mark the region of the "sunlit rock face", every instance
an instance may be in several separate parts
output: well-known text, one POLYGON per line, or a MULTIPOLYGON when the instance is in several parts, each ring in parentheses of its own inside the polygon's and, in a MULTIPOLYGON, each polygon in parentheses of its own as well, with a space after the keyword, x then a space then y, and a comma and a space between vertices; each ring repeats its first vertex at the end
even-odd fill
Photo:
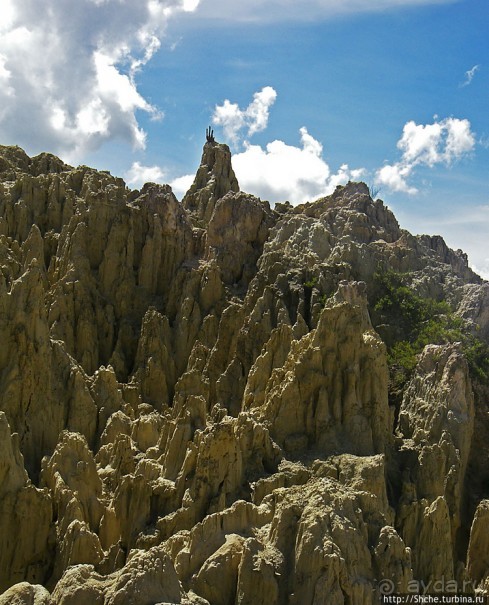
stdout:
MULTIPOLYGON (((489 286, 470 270, 464 253, 451 251, 439 237, 414 236, 403 230, 381 200, 372 200, 364 183, 348 183, 326 198, 296 207, 270 204, 239 190, 228 147, 208 139, 193 186, 180 204, 167 185, 147 184, 139 191, 130 191, 122 180, 84 166, 73 168, 47 153, 30 159, 19 147, 0 147, 0 581, 0 605, 231 604, 375 604, 386 584, 400 594, 442 578, 488 595, 489 571, 487 528, 489 493, 489 386, 480 357, 489 338, 489 286), (381 275, 398 275, 414 301, 434 301, 474 339, 472 347, 432 330, 412 357, 410 371, 399 384, 393 346, 407 342, 406 307, 385 312, 381 275)), ((418 331, 434 319, 423 315, 418 331)))
POLYGON ((230 149, 227 145, 208 140, 204 147, 201 162, 192 185, 182 200, 182 205, 193 216, 194 220, 203 225, 208 224, 217 202, 228 192, 238 193, 239 185, 232 166, 230 149))

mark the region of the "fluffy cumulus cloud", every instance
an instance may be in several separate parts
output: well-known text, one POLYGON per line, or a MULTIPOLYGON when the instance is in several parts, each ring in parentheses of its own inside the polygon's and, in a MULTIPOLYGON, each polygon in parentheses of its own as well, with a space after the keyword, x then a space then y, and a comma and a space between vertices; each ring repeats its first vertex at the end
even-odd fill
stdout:
MULTIPOLYGON (((138 161, 134 161, 130 169, 125 172, 124 179, 129 187, 135 189, 140 189, 144 184, 149 182, 162 183, 168 182, 168 174, 166 170, 157 165, 149 166, 145 166, 138 161)), ((188 174, 172 179, 169 183, 178 199, 182 199, 184 195, 189 189, 196 175, 192 174, 188 174)))
POLYGON ((170 182, 170 186, 171 186, 174 193, 178 199, 182 199, 185 194, 190 188, 196 175, 192 174, 188 174, 180 177, 176 178, 170 182))
MULTIPOLYGON (((300 129, 300 146, 289 145, 280 140, 274 140, 264 147, 248 142, 253 135, 266 129, 268 122, 270 109, 277 99, 277 93, 271 86, 267 86, 254 94, 251 103, 243 110, 237 104, 225 99, 224 104, 216 106, 212 118, 213 124, 222 127, 225 139, 241 151, 233 155, 233 166, 242 190, 274 202, 287 200, 295 204, 314 199, 332 192, 336 186, 361 177, 364 169, 352 170, 346 164, 342 165, 336 173, 332 173, 330 168, 322 156, 323 149, 322 144, 309 134, 305 127, 300 129)), ((183 186, 191 185, 190 177, 186 176, 173 182, 180 192, 183 186)))
POLYGON ((145 166, 137 161, 132 164, 131 168, 123 175, 127 184, 132 188, 141 188, 144 183, 151 182, 162 182, 165 177, 165 173, 159 166, 145 166))
POLYGON ((146 134, 138 125, 137 112, 145 112, 155 119, 161 117, 160 112, 139 93, 135 78, 138 70, 147 63, 158 48, 168 20, 175 12, 195 10, 199 0, 46 0, 3 0, 0 15, 0 136, 3 142, 21 144, 31 152, 49 149, 69 160, 77 160, 87 151, 95 149, 108 139, 119 138, 138 148, 144 147, 146 134))
POLYGON ((260 91, 255 93, 252 102, 244 109, 240 109, 237 103, 231 103, 227 98, 222 105, 216 106, 212 118, 213 124, 221 126, 227 139, 236 144, 241 136, 245 136, 250 137, 254 134, 263 130, 268 126, 269 112, 271 107, 275 102, 277 95, 276 91, 270 86, 266 86, 260 91))
POLYGON ((433 167, 438 164, 449 165, 467 155, 474 149, 476 141, 469 120, 449 117, 441 121, 436 121, 432 124, 417 124, 413 121, 407 122, 404 126, 402 135, 396 146, 402 151, 401 160, 397 163, 385 165, 377 171, 375 181, 380 186, 386 186, 389 190, 414 194, 418 190, 413 186, 409 185, 408 180, 417 166, 424 166, 433 167))
POLYGON ((301 128, 301 147, 289 145, 282 141, 276 140, 267 144, 265 149, 260 146, 246 143, 244 151, 233 156, 233 166, 242 189, 272 202, 288 200, 295 204, 314 199, 330 193, 340 184, 344 184, 350 180, 358 180, 363 173, 362 169, 352 170, 344 163, 336 173, 331 172, 330 168, 322 156, 322 145, 308 133, 307 128, 301 128))

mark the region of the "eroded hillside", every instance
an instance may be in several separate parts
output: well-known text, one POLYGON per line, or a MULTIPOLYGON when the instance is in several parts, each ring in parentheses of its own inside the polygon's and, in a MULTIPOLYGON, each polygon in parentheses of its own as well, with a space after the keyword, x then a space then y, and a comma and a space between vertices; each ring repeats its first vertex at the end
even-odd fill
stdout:
POLYGON ((227 146, 208 141, 193 185, 180 204, 167 185, 146 184, 141 191, 130 191, 121 179, 86 167, 71 168, 47 153, 30 159, 20 148, 0 147, 0 581, 0 604, 71 605, 152 605, 156 603, 304 605, 377 604, 382 591, 410 592, 416 583, 451 582, 489 594, 489 360, 489 285, 471 271, 464 253, 450 250, 440 237, 414 236, 402 229, 382 200, 372 200, 364 183, 351 183, 318 202, 293 207, 286 203, 274 207, 239 190, 227 146))

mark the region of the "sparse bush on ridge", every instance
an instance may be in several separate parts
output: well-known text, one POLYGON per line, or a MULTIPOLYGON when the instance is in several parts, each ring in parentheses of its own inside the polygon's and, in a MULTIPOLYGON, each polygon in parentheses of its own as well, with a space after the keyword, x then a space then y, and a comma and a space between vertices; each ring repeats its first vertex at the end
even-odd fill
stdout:
POLYGON ((392 386, 396 390, 402 387, 409 378, 416 365, 418 355, 427 344, 442 344, 461 342, 472 376, 484 381, 489 379, 489 346, 470 332, 464 320, 455 314, 453 310, 445 300, 439 301, 432 298, 424 298, 415 293, 413 289, 406 285, 408 276, 394 271, 378 272, 374 276, 374 299, 370 302, 378 324, 387 324, 400 338, 387 339, 388 353, 388 361, 391 371, 392 386))

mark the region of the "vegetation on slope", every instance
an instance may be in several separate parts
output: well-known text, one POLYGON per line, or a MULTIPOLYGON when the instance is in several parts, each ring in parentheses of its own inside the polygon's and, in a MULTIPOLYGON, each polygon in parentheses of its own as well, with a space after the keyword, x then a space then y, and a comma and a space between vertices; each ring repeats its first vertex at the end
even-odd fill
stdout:
POLYGON ((470 331, 464 319, 456 315, 446 300, 438 301, 432 298, 422 298, 409 285, 409 275, 389 270, 385 272, 377 271, 374 276, 374 298, 372 302, 372 309, 376 324, 380 327, 388 348, 388 360, 391 372, 392 389, 393 393, 400 391, 410 376, 416 365, 418 355, 426 345, 460 342, 468 362, 472 376, 483 381, 489 380, 489 346, 470 331))

